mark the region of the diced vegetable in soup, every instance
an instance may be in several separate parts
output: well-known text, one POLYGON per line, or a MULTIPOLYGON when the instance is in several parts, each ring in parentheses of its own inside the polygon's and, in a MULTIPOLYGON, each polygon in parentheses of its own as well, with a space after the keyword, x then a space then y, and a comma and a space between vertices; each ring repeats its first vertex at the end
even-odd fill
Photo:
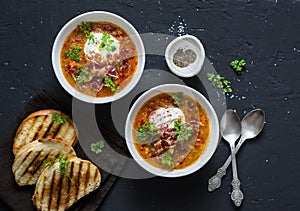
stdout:
POLYGON ((186 168, 196 162, 204 152, 209 142, 209 133, 210 131, 209 120, 205 110, 202 107, 197 101, 186 95, 181 92, 175 93, 162 93, 155 96, 148 100, 138 111, 134 121, 133 128, 134 145, 141 157, 149 163, 154 166, 162 169, 173 170, 186 168))
POLYGON ((135 45, 126 32, 119 27, 110 23, 98 22, 83 22, 75 28, 65 40, 61 52, 61 66, 65 77, 71 86, 72 86, 82 93, 88 95, 96 97, 104 97, 111 96, 123 89, 131 80, 135 73, 138 61, 137 51, 135 45))

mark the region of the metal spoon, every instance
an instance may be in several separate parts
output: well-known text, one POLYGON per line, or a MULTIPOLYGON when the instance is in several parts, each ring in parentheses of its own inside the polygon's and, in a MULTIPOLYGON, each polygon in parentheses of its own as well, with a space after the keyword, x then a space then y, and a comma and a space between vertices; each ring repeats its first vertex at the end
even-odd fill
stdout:
POLYGON ((229 143, 231 151, 232 163, 233 179, 231 183, 233 189, 231 194, 231 198, 235 206, 240 206, 243 199, 243 194, 241 190, 240 189, 240 182, 238 178, 236 159, 234 151, 235 149, 235 144, 236 140, 240 137, 241 133, 241 123, 239 117, 235 111, 231 109, 228 109, 224 114, 221 120, 220 127, 221 134, 224 139, 229 143))
MULTIPOLYGON (((257 136, 262 130, 264 126, 265 118, 265 114, 263 110, 261 109, 255 109, 248 113, 242 120, 242 134, 240 139, 235 149, 235 153, 237 153, 242 145, 247 139, 251 139, 257 136)), ((231 161, 231 156, 228 157, 228 158, 221 168, 218 169, 216 175, 215 175, 209 179, 208 185, 208 189, 209 191, 213 191, 221 186, 221 183, 222 177, 226 174, 226 170, 229 165, 231 161)))

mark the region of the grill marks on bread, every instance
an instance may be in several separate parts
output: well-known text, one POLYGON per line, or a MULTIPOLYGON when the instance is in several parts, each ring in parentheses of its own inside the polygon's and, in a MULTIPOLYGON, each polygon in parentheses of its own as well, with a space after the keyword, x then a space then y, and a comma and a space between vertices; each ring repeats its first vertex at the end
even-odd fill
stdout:
POLYGON ((76 155, 72 147, 68 145, 60 140, 52 139, 42 139, 31 142, 19 150, 16 156, 12 168, 15 178, 16 182, 21 186, 27 185, 31 185, 35 184, 41 172, 41 167, 43 162, 47 163, 51 162, 51 159, 56 158, 61 154, 76 156, 76 155))
POLYGON ((12 169, 16 181, 20 186, 36 184, 35 191, 32 199, 34 204, 38 210, 66 210, 83 197, 96 189, 100 186, 101 176, 99 169, 89 161, 77 158, 75 152, 72 147, 76 144, 77 138, 75 128, 70 119, 60 124, 55 123, 52 117, 54 112, 59 115, 63 113, 59 111, 47 109, 35 112, 29 115, 20 125, 15 136, 13 146, 13 151, 15 158, 12 169), (63 175, 60 168, 59 155, 67 155, 67 158, 70 162, 65 169, 63 175), (43 164, 50 164, 45 166, 43 164))
POLYGON ((99 171, 97 167, 89 161, 85 160, 75 157, 71 157, 69 165, 62 176, 60 173, 59 164, 57 161, 53 166, 45 168, 40 176, 37 182, 35 192, 32 198, 37 210, 64 210, 70 207, 81 198, 98 188, 100 185, 101 180, 101 176, 99 171))
POLYGON ((53 122, 52 117, 53 113, 61 114, 61 111, 51 110, 42 110, 31 114, 23 121, 19 127, 15 137, 13 147, 13 151, 14 155, 24 146, 32 142, 37 139, 46 138, 61 138, 65 142, 70 145, 75 145, 76 141, 76 132, 71 120, 67 120, 67 121, 61 124, 57 124, 53 122))

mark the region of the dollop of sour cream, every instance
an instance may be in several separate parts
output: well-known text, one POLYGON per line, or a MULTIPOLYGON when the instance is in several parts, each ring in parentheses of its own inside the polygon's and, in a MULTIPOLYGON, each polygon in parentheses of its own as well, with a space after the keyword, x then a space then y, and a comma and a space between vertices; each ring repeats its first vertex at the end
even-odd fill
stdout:
POLYGON ((109 41, 110 40, 112 40, 111 46, 115 46, 115 50, 111 52, 108 52, 106 47, 102 48, 100 48, 101 43, 103 42, 102 39, 104 33, 93 33, 92 31, 91 35, 93 36, 93 39, 88 39, 85 44, 84 48, 84 52, 88 57, 92 57, 96 54, 99 54, 105 58, 106 58, 107 55, 112 54, 110 55, 119 54, 120 44, 120 42, 114 37, 110 35, 109 41))
POLYGON ((150 114, 149 120, 157 127, 162 127, 167 126, 170 128, 174 128, 174 121, 178 119, 181 119, 181 123, 185 123, 185 116, 182 110, 178 108, 172 107, 168 107, 170 108, 160 108, 154 111, 150 114))

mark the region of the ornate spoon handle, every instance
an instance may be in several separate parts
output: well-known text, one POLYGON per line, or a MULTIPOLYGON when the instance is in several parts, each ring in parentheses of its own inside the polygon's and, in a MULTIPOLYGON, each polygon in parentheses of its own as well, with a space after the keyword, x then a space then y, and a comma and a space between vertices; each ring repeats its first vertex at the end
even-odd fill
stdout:
POLYGON ((218 169, 216 175, 213 176, 209 179, 208 184, 208 191, 212 192, 213 191, 221 186, 221 182, 222 178, 226 173, 226 167, 224 170, 223 166, 224 167, 223 165, 222 167, 218 169))
MULTIPOLYGON (((217 189, 221 186, 221 181, 224 175, 226 175, 226 171, 228 167, 231 162, 231 157, 229 154, 229 156, 223 165, 223 166, 218 169, 216 175, 213 176, 209 179, 208 184, 208 191, 212 192, 213 191, 217 189)), ((242 137, 241 137, 237 145, 236 145, 234 153, 236 154, 237 153, 244 142, 246 140, 242 137)))
POLYGON ((238 178, 237 167, 234 148, 234 144, 232 145, 231 146, 231 151, 232 163, 233 179, 231 184, 233 189, 232 188, 231 199, 235 205, 235 206, 239 207, 241 205, 243 198, 243 194, 241 190, 240 189, 240 184, 241 184, 238 178))
POLYGON ((231 199, 235 205, 235 206, 239 207, 241 204, 244 197, 242 191, 240 189, 240 183, 239 179, 233 179, 231 183, 231 184, 233 188, 231 195, 231 199))

